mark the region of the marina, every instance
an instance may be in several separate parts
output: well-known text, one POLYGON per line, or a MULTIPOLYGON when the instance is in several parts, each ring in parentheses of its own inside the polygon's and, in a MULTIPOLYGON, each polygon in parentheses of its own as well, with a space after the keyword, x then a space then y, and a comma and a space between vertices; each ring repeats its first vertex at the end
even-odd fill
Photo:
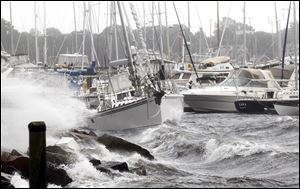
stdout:
POLYGON ((29 2, 26 6, 33 17, 27 20, 24 15, 21 28, 19 21, 23 11, 18 11, 23 2, 4 1, 1 5, 1 61, 1 188, 151 188, 155 187, 178 188, 299 188, 299 20, 299 2, 292 1, 288 2, 165 2, 153 1, 136 3, 119 1, 29 2), (264 12, 253 16, 253 7, 264 8, 264 12), (264 16, 267 21, 263 24, 271 26, 262 29, 260 22, 264 16), (213 23, 208 13, 205 9, 215 12, 213 23), (65 19, 53 22, 55 17, 63 15, 65 19), (65 30, 66 23, 73 29, 65 30), (30 24, 35 28, 27 29, 30 24), (62 15, 59 10, 64 7, 62 15))

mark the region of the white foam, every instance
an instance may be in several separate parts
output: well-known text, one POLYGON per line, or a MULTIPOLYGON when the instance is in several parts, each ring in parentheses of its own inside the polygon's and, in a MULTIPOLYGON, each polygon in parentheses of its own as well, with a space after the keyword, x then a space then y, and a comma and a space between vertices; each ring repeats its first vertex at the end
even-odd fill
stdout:
POLYGON ((29 188, 29 184, 28 180, 22 179, 20 175, 17 173, 15 173, 12 178, 11 180, 11 184, 16 188, 29 188))
POLYGON ((179 95, 177 95, 173 97, 169 95, 170 96, 165 96, 162 98, 161 109, 162 119, 163 121, 170 120, 179 122, 180 121, 183 114, 183 97, 179 95))
POLYGON ((207 142, 206 147, 207 151, 206 156, 206 163, 209 162, 219 161, 224 159, 233 157, 237 155, 245 157, 254 154, 264 152, 270 152, 275 153, 279 151, 280 151, 279 147, 267 145, 268 144, 260 144, 253 142, 239 139, 239 141, 233 141, 235 140, 228 142, 220 141, 215 139, 211 139, 207 142))
MULTIPOLYGON (((10 148, 16 148, 20 150, 26 150, 28 146, 28 124, 33 121, 45 121, 47 128, 47 136, 55 135, 53 134, 59 130, 63 130, 80 126, 84 123, 86 115, 90 115, 91 113, 86 107, 84 103, 71 97, 72 93, 68 88, 63 88, 56 83, 61 83, 60 79, 57 80, 54 86, 49 86, 47 82, 43 81, 40 82, 37 80, 15 78, 13 79, 9 79, 1 80, 1 144, 10 148)), ((48 82, 56 79, 56 77, 48 79, 48 82)))

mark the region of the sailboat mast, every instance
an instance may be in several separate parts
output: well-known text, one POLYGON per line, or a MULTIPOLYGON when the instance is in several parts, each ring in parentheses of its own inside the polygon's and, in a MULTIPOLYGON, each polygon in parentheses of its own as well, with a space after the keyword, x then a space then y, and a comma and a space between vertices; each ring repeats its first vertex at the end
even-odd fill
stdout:
POLYGON ((84 61, 85 46, 85 29, 86 15, 86 5, 84 1, 83 3, 84 10, 83 21, 83 39, 82 46, 83 44, 82 49, 82 62, 81 69, 83 69, 84 61))
POLYGON ((152 2, 152 52, 155 53, 155 31, 154 26, 155 28, 154 23, 154 13, 155 5, 153 0, 152 2))
POLYGON ((200 55, 202 51, 201 46, 201 37, 202 33, 202 29, 200 26, 199 31, 199 53, 200 55))
MULTIPOLYGON (((217 1, 217 49, 221 48, 219 46, 220 42, 220 38, 219 25, 219 1, 217 1)), ((216 54, 216 56, 219 56, 219 54, 216 54)))
POLYGON ((46 3, 44 0, 44 64, 46 67, 47 63, 47 40, 46 25, 46 3))
POLYGON ((95 62, 95 58, 94 47, 93 32, 92 27, 92 21, 91 16, 92 12, 90 11, 92 11, 92 7, 90 3, 91 2, 88 2, 88 6, 89 6, 88 10, 89 12, 88 11, 89 15, 89 27, 90 31, 91 43, 91 61, 94 62, 95 62))
POLYGON ((294 16, 294 41, 293 39, 294 44, 293 42, 294 48, 294 53, 295 59, 294 63, 295 67, 295 89, 298 90, 299 90, 298 87, 298 70, 297 55, 297 46, 296 42, 297 36, 297 27, 296 12, 296 5, 294 0, 293 2, 293 6, 294 10, 293 8, 294 16))
POLYGON ((144 20, 143 24, 143 28, 144 30, 143 29, 144 33, 144 39, 146 42, 146 20, 145 7, 145 2, 143 2, 143 22, 144 20))
POLYGON ((127 32, 123 18, 123 15, 120 3, 121 2, 117 1, 118 8, 119 10, 120 18, 123 30, 124 37, 125 41, 126 48, 125 48, 127 52, 127 54, 131 68, 131 72, 133 72, 133 68, 134 68, 132 56, 130 48, 130 46, 128 38, 127 32))
POLYGON ((243 65, 246 65, 246 55, 247 57, 246 48, 246 2, 244 1, 243 16, 243 22, 244 26, 243 31, 243 39, 244 37, 243 44, 243 65))
POLYGON ((34 9, 35 23, 35 43, 36 57, 36 64, 38 64, 39 58, 38 42, 38 38, 37 25, 37 21, 36 6, 36 2, 34 2, 34 9))
POLYGON ((277 53, 278 58, 280 58, 281 52, 282 48, 281 50, 281 37, 279 29, 279 21, 277 15, 277 11, 276 2, 274 2, 275 12, 276 26, 277 39, 278 43, 278 55, 277 53))
POLYGON ((164 66, 165 66, 164 63, 164 59, 163 52, 164 54, 163 46, 162 33, 163 35, 162 30, 161 16, 161 12, 160 1, 158 1, 158 8, 159 20, 160 36, 160 46, 161 62, 161 67, 163 75, 165 73, 164 66))
POLYGON ((13 30, 12 17, 12 10, 11 1, 9 2, 10 10, 10 25, 11 23, 10 27, 11 41, 11 54, 14 55, 15 54, 14 51, 13 34, 13 30))
POLYGON ((187 3, 188 9, 188 32, 190 32, 190 6, 189 2, 190 4, 189 0, 187 3))
POLYGON ((285 33, 284 44, 283 48, 282 61, 282 66, 281 75, 281 79, 285 78, 284 77, 284 61, 285 57, 286 45, 287 41, 288 27, 290 14, 291 2, 289 4, 288 14, 286 28, 285 33))
POLYGON ((165 14, 166 28, 166 33, 167 47, 167 55, 169 59, 170 57, 170 53, 169 38, 169 31, 168 24, 167 9, 167 3, 165 0, 165 14))
POLYGON ((77 52, 78 48, 77 32, 77 30, 76 18, 75 5, 75 1, 73 1, 73 6, 74 20, 75 34, 75 52, 77 52))
POLYGON ((116 60, 120 59, 119 58, 118 47, 117 32, 117 28, 116 15, 116 3, 114 0, 113 5, 113 21, 114 27, 113 25, 114 29, 114 38, 115 46, 116 60))

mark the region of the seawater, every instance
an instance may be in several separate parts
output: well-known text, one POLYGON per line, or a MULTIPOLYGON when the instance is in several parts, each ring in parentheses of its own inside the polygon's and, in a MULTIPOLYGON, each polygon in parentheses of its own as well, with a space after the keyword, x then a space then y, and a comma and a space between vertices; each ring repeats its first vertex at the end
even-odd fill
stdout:
MULTIPOLYGON (((137 154, 122 154, 108 151, 102 144, 90 144, 80 145, 80 149, 76 150, 78 161, 63 167, 74 181, 67 187, 121 187, 129 188, 136 187, 299 187, 299 117, 271 115, 241 114, 236 113, 228 114, 207 114, 183 113, 177 103, 163 104, 162 113, 164 120, 163 124, 155 127, 107 133, 124 138, 129 141, 140 145, 149 150, 155 157, 155 161, 150 161, 137 154), (147 176, 140 176, 130 173, 120 173, 114 170, 115 176, 111 176, 97 171, 83 154, 82 150, 89 150, 91 156, 101 160, 114 161, 126 161, 130 167, 145 167, 147 176)), ((28 135, 27 126, 31 119, 46 120, 51 132, 47 133, 47 137, 52 139, 47 144, 59 140, 55 132, 85 125, 86 116, 93 114, 80 102, 70 97, 70 91, 49 86, 45 84, 39 85, 40 81, 25 81, 20 79, 7 81, 1 85, 1 146, 22 150, 27 148, 28 135)), ((11 183, 18 187, 28 187, 28 181, 15 174, 11 183)), ((99 134, 104 133, 94 128, 89 128, 99 134)), ((54 185, 48 187, 60 187, 54 185)))

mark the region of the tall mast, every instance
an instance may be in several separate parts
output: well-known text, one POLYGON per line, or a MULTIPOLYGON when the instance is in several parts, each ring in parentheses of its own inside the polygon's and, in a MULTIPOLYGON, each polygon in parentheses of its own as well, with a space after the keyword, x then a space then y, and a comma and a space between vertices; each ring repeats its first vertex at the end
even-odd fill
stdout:
POLYGON ((190 32, 190 5, 188 0, 187 4, 188 8, 188 32, 190 32))
POLYGON ((284 40, 283 52, 282 57, 282 66, 281 75, 281 79, 285 78, 284 77, 284 62, 285 56, 286 46, 287 40, 288 28, 290 13, 291 1, 289 4, 288 14, 286 26, 284 40))
POLYGON ((243 39, 244 37, 243 44, 243 65, 246 65, 246 55, 247 57, 246 50, 246 4, 244 0, 244 3, 243 14, 244 12, 243 16, 244 14, 243 19, 244 28, 243 31, 243 39))
POLYGON ((276 2, 274 2, 275 12, 276 26, 277 39, 278 43, 278 55, 277 53, 278 58, 280 58, 281 52, 282 48, 281 50, 281 35, 279 29, 279 21, 277 15, 277 11, 276 2))
POLYGON ((14 55, 15 54, 14 50, 13 35, 13 31, 12 16, 12 10, 11 1, 9 2, 10 10, 10 21, 11 27, 10 27, 11 41, 11 54, 14 55))
POLYGON ((92 27, 92 21, 91 16, 92 12, 90 11, 92 11, 92 7, 89 1, 88 3, 88 5, 89 9, 88 7, 89 21, 89 25, 91 41, 91 61, 94 62, 95 62, 95 58, 94 47, 93 32, 92 27))
MULTIPOLYGON (((219 49, 220 40, 219 25, 219 1, 217 1, 217 49, 219 49)), ((219 56, 219 54, 215 55, 218 56, 219 56)))
POLYGON ((115 46, 116 60, 120 59, 119 58, 118 47, 117 32, 117 28, 116 15, 116 3, 114 0, 113 5, 113 21, 114 27, 113 25, 114 31, 114 38, 115 46))
POLYGON ((38 42, 38 38, 37 25, 37 21, 36 6, 36 2, 34 2, 34 9, 35 23, 35 43, 36 57, 36 64, 38 64, 39 58, 38 42))
POLYGON ((47 39, 46 24, 46 3, 44 0, 44 64, 46 67, 47 63, 47 39))
POLYGON ((170 53, 169 38, 169 30, 168 25, 167 10, 167 4, 166 6, 167 2, 165 0, 165 15, 166 27, 166 31, 167 45, 167 57, 170 58, 170 53))
POLYGON ((83 44, 82 49, 82 64, 81 69, 83 69, 84 61, 85 46, 85 29, 86 15, 86 5, 84 1, 83 3, 84 8, 83 23, 83 39, 82 46, 83 44))
MULTIPOLYGON (((135 41, 135 37, 133 33, 129 18, 126 11, 125 6, 123 0, 121 4, 123 11, 124 9, 124 13, 128 26, 128 30, 130 35, 132 39, 132 42, 133 46, 137 47, 138 45, 136 39, 135 41)), ((129 43, 130 45, 130 40, 129 43)))
POLYGON ((75 5, 75 1, 73 1, 73 6, 74 20, 75 34, 75 52, 77 52, 78 48, 77 32, 77 30, 76 18, 75 5))
POLYGON ((143 22, 144 32, 144 39, 146 42, 146 20, 145 7, 145 2, 143 2, 143 18, 144 24, 143 22))
MULTIPOLYGON (((110 7, 110 25, 109 30, 108 41, 109 57, 108 55, 109 59, 108 61, 109 63, 112 59, 113 61, 112 57, 113 41, 112 42, 113 35, 112 37, 113 29, 113 14, 114 4, 113 6, 114 2, 112 1, 108 1, 108 7, 110 7)), ((111 68, 111 66, 108 67, 111 68)))
POLYGON ((272 48, 272 58, 274 58, 275 53, 274 44, 274 40, 273 25, 273 21, 269 16, 269 22, 271 26, 271 34, 272 48))
POLYGON ((296 6, 295 1, 293 1, 294 13, 294 41, 293 39, 294 45, 293 43, 294 47, 294 53, 295 59, 294 63, 295 67, 295 89, 298 90, 298 73, 299 75, 298 70, 297 55, 297 46, 296 42, 297 36, 297 27, 296 12, 296 6))
POLYGON ((199 53, 200 55, 202 50, 201 47, 201 37, 202 33, 202 29, 200 26, 199 31, 199 53))
POLYGON ((155 28, 154 23, 154 13, 155 5, 153 0, 152 3, 152 50, 154 54, 155 50, 155 31, 154 26, 155 28))
POLYGON ((132 57, 132 52, 131 54, 130 46, 128 38, 128 36, 124 21, 123 16, 122 9, 119 1, 117 1, 117 5, 118 5, 120 19, 122 26, 125 41, 127 56, 128 56, 129 64, 128 66, 130 75, 129 79, 131 80, 133 87, 135 87, 136 91, 137 91, 137 95, 141 95, 141 92, 139 82, 137 79, 138 79, 134 69, 134 65, 132 57))
POLYGON ((163 75, 165 74, 164 65, 165 67, 164 63, 164 59, 163 52, 164 54, 163 46, 162 33, 163 35, 162 30, 161 16, 161 12, 160 1, 158 1, 158 5, 159 19, 160 36, 160 45, 161 61, 161 67, 163 75))
MULTIPOLYGON (((209 46, 212 47, 211 44, 212 46, 212 37, 211 33, 212 29, 212 19, 210 19, 210 42, 209 46)), ((211 52, 211 51, 210 50, 210 52, 211 52)), ((210 55, 211 57, 211 54, 210 55)))

